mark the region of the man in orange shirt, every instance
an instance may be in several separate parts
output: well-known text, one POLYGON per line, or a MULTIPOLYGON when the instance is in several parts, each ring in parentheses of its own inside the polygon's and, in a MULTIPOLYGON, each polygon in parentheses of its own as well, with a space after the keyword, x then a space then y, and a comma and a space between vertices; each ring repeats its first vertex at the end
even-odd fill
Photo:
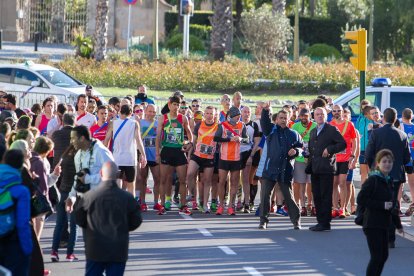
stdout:
POLYGON ((333 190, 333 203, 332 218, 338 217, 341 218, 345 218, 347 214, 345 209, 347 206, 350 199, 350 195, 348 195, 346 184, 346 180, 349 169, 355 169, 357 160, 355 158, 357 146, 357 134, 353 123, 344 119, 343 107, 339 105, 334 105, 333 110, 332 108, 333 120, 329 123, 338 129, 346 142, 346 149, 343 151, 336 154, 336 172, 334 177, 333 190), (338 202, 338 192, 340 197, 340 208, 337 210, 338 202))
POLYGON ((240 143, 244 141, 248 142, 248 137, 246 132, 246 128, 243 122, 239 121, 241 116, 240 111, 237 107, 231 107, 227 115, 228 119, 220 124, 215 134, 214 139, 215 142, 220 142, 219 178, 219 185, 218 190, 220 205, 215 215, 221 215, 224 211, 224 205, 225 201, 224 197, 225 191, 225 185, 229 171, 230 173, 230 200, 227 212, 230 215, 235 215, 234 205, 240 179, 241 162, 240 157, 240 143))

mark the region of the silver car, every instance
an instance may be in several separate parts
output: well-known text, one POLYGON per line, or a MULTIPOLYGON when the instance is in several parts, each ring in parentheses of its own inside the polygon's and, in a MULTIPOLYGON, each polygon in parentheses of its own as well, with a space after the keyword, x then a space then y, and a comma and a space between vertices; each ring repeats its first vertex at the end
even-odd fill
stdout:
MULTIPOLYGON (((47 97, 53 95, 57 96, 59 102, 63 102, 69 104, 75 104, 79 94, 84 94, 86 85, 60 70, 54 67, 46 65, 38 64, 29 61, 22 64, 0 64, 0 89, 4 90, 9 93, 17 95, 18 105, 23 108, 29 108, 35 103, 40 103, 47 97)), ((103 100, 102 94, 94 90, 94 96, 97 96, 103 100)))

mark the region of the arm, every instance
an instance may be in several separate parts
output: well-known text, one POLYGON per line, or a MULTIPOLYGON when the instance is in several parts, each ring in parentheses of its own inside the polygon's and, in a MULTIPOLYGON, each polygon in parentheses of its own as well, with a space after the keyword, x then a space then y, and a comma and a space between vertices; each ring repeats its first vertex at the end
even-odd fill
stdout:
POLYGON ((184 116, 183 117, 183 126, 189 141, 193 141, 193 135, 191 131, 190 126, 188 119, 184 116))
POLYGON ((365 159, 369 168, 372 168, 373 164, 374 164, 376 148, 376 143, 375 139, 376 135, 376 131, 371 131, 368 144, 365 150, 365 159))
POLYGON ((39 129, 39 125, 40 125, 43 114, 42 112, 41 114, 40 114, 36 117, 35 126, 35 127, 39 129))
POLYGON ((331 138, 333 142, 333 144, 329 145, 327 148, 328 153, 331 155, 335 154, 342 151, 346 148, 346 143, 343 137, 336 127, 332 127, 331 135, 331 138))
POLYGON ((132 231, 136 229, 140 226, 142 222, 142 218, 141 214, 140 207, 138 204, 138 202, 131 197, 129 197, 128 208, 128 225, 129 231, 132 231))
POLYGON ((263 108, 261 116, 260 122, 262 129, 263 134, 266 136, 268 136, 271 132, 273 128, 273 125, 271 121, 269 113, 270 113, 270 109, 268 107, 267 109, 263 108))
POLYGON ((231 140, 232 139, 227 137, 225 138, 222 137, 223 133, 223 126, 220 124, 218 127, 214 137, 214 141, 217 142, 230 142, 231 140))
POLYGON ((410 148, 409 146, 407 137, 405 137, 404 141, 403 139, 404 146, 403 159, 404 163, 402 164, 406 164, 410 162, 411 160, 410 148))
POLYGON ((158 119, 158 124, 156 138, 156 144, 155 142, 156 150, 156 160, 158 160, 160 155, 161 147, 161 137, 163 130, 164 127, 163 122, 164 121, 163 116, 160 116, 158 119))
MULTIPOLYGON (((98 147, 97 148, 95 144, 94 152, 95 156, 95 164, 94 166, 101 168, 102 168, 103 164, 108 161, 114 161, 114 160, 111 153, 108 149, 104 148, 98 147)), ((95 187, 98 186, 101 181, 101 177, 100 170, 94 174, 86 174, 85 177, 85 183, 91 184, 91 187, 95 187)))
POLYGON ((195 148, 197 144, 198 136, 198 131, 201 124, 202 123, 199 123, 195 125, 193 132, 193 148, 192 146, 188 153, 189 157, 191 157, 191 155, 195 148))
POLYGON ((141 162, 143 167, 145 167, 147 162, 146 157, 146 156, 144 148, 141 137, 140 128, 140 127, 137 121, 135 121, 135 138, 138 150, 140 151, 141 155, 141 162))
POLYGON ((377 183, 376 176, 371 176, 367 178, 367 179, 363 184, 357 198, 357 204, 363 206, 367 208, 381 210, 385 210, 385 201, 376 200, 372 198, 374 192, 376 188, 377 183))
POLYGON ((46 194, 47 188, 48 190, 47 180, 47 176, 45 168, 43 162, 39 160, 35 160, 32 164, 31 162, 31 171, 35 173, 35 174, 39 176, 39 187, 43 194, 46 194))
POLYGON ((109 147, 110 141, 112 139, 113 133, 113 122, 111 121, 110 123, 109 121, 108 128, 105 139, 104 138, 103 144, 107 147, 109 147))

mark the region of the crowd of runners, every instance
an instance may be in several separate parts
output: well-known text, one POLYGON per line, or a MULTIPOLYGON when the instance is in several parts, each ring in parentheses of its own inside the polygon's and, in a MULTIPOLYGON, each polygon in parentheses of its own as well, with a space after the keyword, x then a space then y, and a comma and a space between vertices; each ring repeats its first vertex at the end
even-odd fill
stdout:
MULTIPOLYGON (((315 110, 322 110, 327 122, 336 127, 346 142, 346 149, 336 154, 336 172, 334 178, 332 198, 332 218, 344 218, 356 213, 355 188, 353 184, 354 171, 358 166, 362 182, 367 178, 369 169, 364 156, 371 130, 383 126, 381 111, 367 100, 361 101, 361 114, 354 124, 349 110, 333 103, 331 98, 321 95, 310 101, 302 100, 292 105, 284 105, 278 110, 268 102, 260 101, 253 105, 244 104, 242 93, 226 94, 222 95, 219 108, 205 104, 199 99, 187 99, 181 91, 174 92, 165 105, 158 107, 148 95, 146 86, 140 86, 136 96, 113 97, 108 100, 107 104, 93 94, 93 87, 87 86, 84 94, 80 95, 74 105, 59 103, 54 95, 30 107, 18 107, 16 96, 2 92, 0 100, 0 131, 6 149, 20 149, 24 152, 26 168, 30 179, 38 179, 36 189, 30 192, 45 194, 54 205, 57 216, 51 255, 52 261, 59 261, 58 250, 63 239, 67 250, 66 259, 70 261, 78 260, 73 252, 77 234, 76 226, 69 214, 77 198, 85 192, 83 185, 93 190, 100 181, 99 169, 105 161, 114 160, 119 169, 120 185, 134 196, 139 203, 143 212, 154 210, 160 215, 166 215, 176 204, 179 214, 192 215, 194 211, 205 214, 234 216, 238 213, 255 213, 262 216, 265 212, 287 217, 297 207, 301 216, 316 216, 318 211, 315 207, 312 192, 311 174, 306 170, 309 152, 308 145, 311 131, 318 126, 313 118, 315 110), (293 186, 286 191, 276 184, 273 189, 268 206, 254 204, 262 201, 258 195, 261 177, 268 164, 268 156, 273 154, 273 150, 267 150, 266 141, 276 126, 291 129, 296 135, 299 143, 286 151, 293 166, 293 186), (147 184, 150 173, 154 184, 151 190, 147 184), (148 203, 146 196, 152 193, 154 201, 148 203), (63 235, 69 227, 69 237, 63 235)), ((414 130, 412 109, 405 109, 397 123, 399 128, 408 134, 411 148, 414 130)), ((413 166, 411 162, 406 165, 407 181, 410 187, 411 198, 414 198, 414 181, 413 166)), ((32 218, 36 238, 40 240, 45 215, 32 218)), ((410 197, 400 190, 398 200, 410 201, 410 197)), ((411 215, 414 209, 412 204, 404 215, 411 215)), ((282 143, 286 137, 280 137, 282 143)), ((263 190, 261 195, 267 197, 263 190)))

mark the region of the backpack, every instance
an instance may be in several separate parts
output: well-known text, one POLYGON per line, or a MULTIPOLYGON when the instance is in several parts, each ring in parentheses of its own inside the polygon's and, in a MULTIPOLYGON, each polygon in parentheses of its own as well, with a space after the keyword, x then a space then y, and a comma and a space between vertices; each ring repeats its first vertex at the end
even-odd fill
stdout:
POLYGON ((21 183, 18 181, 13 181, 0 189, 0 238, 4 238, 13 232, 15 228, 16 224, 15 207, 15 203, 12 197, 10 190, 11 187, 21 183))
MULTIPOLYGON (((363 226, 364 220, 364 215, 366 208, 365 206, 361 205, 357 205, 357 207, 354 221, 356 225, 363 226)), ((376 193, 377 187, 377 178, 375 178, 375 182, 374 189, 371 193, 370 196, 371 197, 376 193)))

